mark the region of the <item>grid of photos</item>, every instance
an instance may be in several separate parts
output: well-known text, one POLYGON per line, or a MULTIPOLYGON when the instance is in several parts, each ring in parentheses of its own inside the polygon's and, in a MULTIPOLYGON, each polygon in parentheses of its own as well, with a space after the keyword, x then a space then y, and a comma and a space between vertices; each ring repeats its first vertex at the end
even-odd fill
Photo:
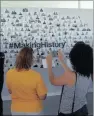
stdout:
POLYGON ((35 61, 34 62, 33 67, 44 68, 42 60, 45 59, 45 58, 50 51, 53 53, 53 58, 54 56, 53 63, 53 67, 55 67, 60 66, 59 62, 57 58, 57 51, 60 49, 62 49, 66 57, 68 58, 68 55, 70 51, 74 44, 78 41, 83 41, 86 43, 91 45, 92 47, 93 36, 93 32, 89 27, 87 22, 83 22, 83 21, 80 16, 58 15, 60 14, 56 11, 46 12, 44 11, 46 10, 41 8, 36 10, 37 11, 31 10, 34 8, 3 8, 1 11, 1 34, 0 32, 1 40, 1 49, 5 54, 6 59, 5 62, 5 69, 8 70, 13 67, 15 66, 15 62, 16 56, 20 49, 25 46, 32 47, 34 51, 34 57, 35 61))

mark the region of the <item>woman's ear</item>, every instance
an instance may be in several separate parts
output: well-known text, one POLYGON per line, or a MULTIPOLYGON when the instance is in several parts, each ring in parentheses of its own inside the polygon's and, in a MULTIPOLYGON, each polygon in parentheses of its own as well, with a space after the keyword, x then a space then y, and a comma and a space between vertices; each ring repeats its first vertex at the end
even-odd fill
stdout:
POLYGON ((8 91, 11 95, 12 93, 12 91, 8 89, 8 91))

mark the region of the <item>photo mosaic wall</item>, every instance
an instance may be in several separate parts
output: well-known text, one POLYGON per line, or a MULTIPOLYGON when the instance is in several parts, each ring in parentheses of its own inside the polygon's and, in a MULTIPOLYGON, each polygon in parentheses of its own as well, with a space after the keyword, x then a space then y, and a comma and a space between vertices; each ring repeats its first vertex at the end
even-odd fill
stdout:
POLYGON ((65 54, 65 55, 67 58, 70 51, 74 44, 78 41, 83 41, 86 43, 91 45, 92 46, 93 37, 93 33, 92 29, 88 26, 88 22, 87 22, 81 18, 81 16, 77 14, 69 15, 62 14, 62 12, 59 13, 59 9, 58 12, 56 9, 50 10, 38 8, 34 9, 35 8, 2 8, 1 13, 1 34, 0 32, 1 40, 1 51, 3 51, 4 52, 6 57, 5 62, 5 69, 7 70, 15 66, 15 59, 17 54, 22 47, 27 46, 32 47, 34 51, 34 58, 35 56, 33 67, 36 67, 43 68, 42 59, 44 59, 50 51, 52 51, 54 58, 53 63, 53 67, 59 66, 59 63, 57 59, 57 53, 58 49, 62 49, 65 54))

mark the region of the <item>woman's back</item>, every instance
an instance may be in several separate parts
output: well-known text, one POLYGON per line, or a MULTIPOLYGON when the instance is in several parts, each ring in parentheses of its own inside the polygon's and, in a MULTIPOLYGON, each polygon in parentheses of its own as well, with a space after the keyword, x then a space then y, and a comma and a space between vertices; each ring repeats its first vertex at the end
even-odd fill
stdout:
MULTIPOLYGON (((49 77, 51 84, 58 86, 62 86, 64 87, 63 96, 60 97, 63 98, 59 100, 61 100, 59 107, 58 114, 58 116, 68 115, 69 116, 88 116, 88 114, 86 102, 86 95, 88 90, 89 84, 90 86, 91 80, 87 78, 91 76, 89 75, 93 75, 93 49, 88 45, 83 42, 77 42, 71 50, 69 54, 70 63, 72 64, 72 67, 70 68, 66 65, 64 61, 64 57, 61 50, 59 50, 58 55, 58 57, 62 66, 64 70, 64 71, 63 75, 62 75, 57 78, 56 79, 54 73, 53 75, 52 66, 52 54, 49 54, 46 59, 47 61, 49 77), (74 72, 78 73, 77 77, 76 90, 75 89, 75 84, 76 80, 75 76, 76 77, 74 72), (79 76, 82 75, 86 76, 88 77, 79 76), (74 93, 75 90, 75 95, 74 93), (68 87, 69 86, 71 87, 68 87)), ((63 88, 62 89, 63 91, 63 88)))
POLYGON ((86 95, 88 91, 91 81, 91 78, 84 77, 78 74, 77 75, 77 81, 76 86, 74 85, 73 87, 65 86, 64 87, 64 91, 63 92, 61 104, 60 109, 60 111, 66 114, 73 112, 72 111, 72 106, 74 95, 74 91, 75 93, 75 99, 74 108, 74 112, 78 110, 83 107, 83 106, 87 104, 86 95))
POLYGON ((41 101, 38 96, 43 96, 41 95, 47 94, 47 90, 41 76, 38 72, 35 71, 30 69, 31 70, 25 71, 27 70, 17 71, 16 69, 12 69, 8 71, 7 74, 6 82, 7 82, 8 89, 11 90, 12 94, 11 92, 12 102, 12 107, 13 111, 20 112, 37 112, 41 111, 42 107, 42 105, 41 101))

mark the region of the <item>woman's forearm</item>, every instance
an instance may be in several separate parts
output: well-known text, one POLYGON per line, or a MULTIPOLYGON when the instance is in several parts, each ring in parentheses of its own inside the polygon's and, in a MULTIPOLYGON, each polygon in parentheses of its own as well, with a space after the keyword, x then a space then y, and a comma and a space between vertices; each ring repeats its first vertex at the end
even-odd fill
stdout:
POLYGON ((48 67, 48 71, 49 77, 50 82, 53 83, 54 79, 54 75, 52 71, 52 69, 49 65, 48 67))
POLYGON ((63 60, 61 62, 62 67, 63 67, 65 72, 70 71, 72 70, 65 64, 63 60))

